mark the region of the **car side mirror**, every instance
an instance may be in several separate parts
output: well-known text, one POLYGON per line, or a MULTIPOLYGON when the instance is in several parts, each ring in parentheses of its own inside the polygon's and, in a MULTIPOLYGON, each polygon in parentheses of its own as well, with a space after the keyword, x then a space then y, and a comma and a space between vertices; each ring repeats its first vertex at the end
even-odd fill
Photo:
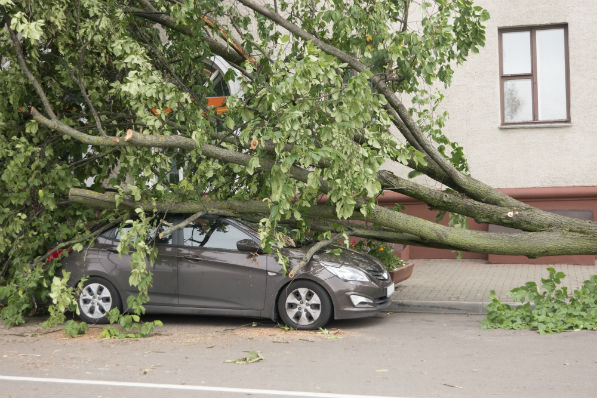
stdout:
POLYGON ((261 252, 260 244, 251 239, 241 239, 243 240, 239 240, 236 244, 238 250, 244 252, 261 252))

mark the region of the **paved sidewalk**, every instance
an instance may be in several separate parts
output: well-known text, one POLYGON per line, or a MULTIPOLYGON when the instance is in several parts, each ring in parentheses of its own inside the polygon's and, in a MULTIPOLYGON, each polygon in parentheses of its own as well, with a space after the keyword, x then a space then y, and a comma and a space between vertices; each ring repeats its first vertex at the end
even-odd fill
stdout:
POLYGON ((413 275, 407 280, 397 285, 390 311, 397 312, 463 313, 480 314, 485 314, 489 293, 493 289, 503 302, 512 302, 511 298, 505 294, 511 289, 522 285, 528 281, 535 281, 540 285, 541 279, 548 276, 547 267, 552 267, 567 274, 561 283, 568 287, 570 293, 575 289, 581 286, 584 280, 597 273, 597 266, 577 265, 538 265, 516 264, 489 264, 485 261, 479 260, 420 260, 411 260, 415 265, 413 275))

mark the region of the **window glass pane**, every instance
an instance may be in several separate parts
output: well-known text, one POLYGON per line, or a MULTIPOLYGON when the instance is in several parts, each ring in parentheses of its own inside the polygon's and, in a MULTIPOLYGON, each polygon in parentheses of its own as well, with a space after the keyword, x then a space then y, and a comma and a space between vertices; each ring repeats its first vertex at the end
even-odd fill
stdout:
POLYGON ((537 71, 538 109, 538 116, 539 120, 550 120, 567 119, 567 110, 565 57, 564 28, 557 29, 536 30, 537 71))
POLYGON ((237 250, 236 244, 239 240, 251 238, 250 236, 231 225, 225 223, 220 220, 213 219, 209 220, 201 219, 196 222, 183 228, 183 242, 184 246, 193 247, 198 247, 222 249, 237 250))
POLYGON ((188 225, 183 228, 183 245, 190 247, 201 247, 206 234, 209 230, 209 225, 206 220, 201 219, 193 223, 188 225))
POLYGON ((521 32, 506 32, 502 33, 502 49, 503 75, 531 73, 531 63, 530 40, 530 31, 525 31, 521 32))
MULTIPOLYGON (((156 230, 152 228, 149 232, 149 239, 157 244, 166 244, 173 245, 173 235, 171 234, 161 239, 156 234, 156 230)), ((131 227, 127 225, 119 229, 117 228, 114 235, 113 239, 119 241, 121 240, 122 236, 129 233, 131 227)), ((158 233, 163 231, 167 229, 166 225, 162 224, 159 229, 158 233)))
POLYGON ((173 235, 172 233, 167 236, 162 237, 164 238, 159 238, 159 233, 163 232, 164 231, 169 228, 166 225, 162 224, 156 234, 156 230, 152 229, 149 234, 150 239, 156 243, 157 244, 163 244, 172 245, 173 243, 173 235))
POLYGON ((532 88, 530 79, 519 79, 515 80, 506 80, 503 82, 504 86, 504 120, 506 123, 517 122, 532 121, 533 117, 532 112, 532 88))
POLYGON ((123 226, 122 228, 118 228, 116 231, 116 233, 114 239, 118 241, 120 241, 122 236, 128 234, 131 228, 130 226, 123 226))
POLYGON ((108 239, 113 240, 116 238, 114 238, 117 232, 118 228, 116 227, 109 229, 101 234, 102 237, 108 239))
POLYGON ((180 182, 179 173, 180 175, 179 170, 177 166, 177 162, 173 156, 171 159, 171 168, 168 174, 168 181, 172 184, 176 184, 180 182))
POLYGON ((227 224, 220 224, 217 228, 213 229, 212 233, 204 247, 209 248, 227 249, 232 250, 237 250, 236 244, 239 240, 251 238, 246 234, 235 227, 231 225, 227 224))

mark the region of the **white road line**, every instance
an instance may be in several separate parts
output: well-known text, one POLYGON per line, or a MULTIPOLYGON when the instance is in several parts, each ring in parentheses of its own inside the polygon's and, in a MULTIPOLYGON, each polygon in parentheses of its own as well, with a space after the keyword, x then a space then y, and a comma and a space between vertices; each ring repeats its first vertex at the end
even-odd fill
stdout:
POLYGON ((203 386, 193 385, 163 384, 134 382, 109 381, 77 379, 49 378, 13 376, 0 375, 0 380, 27 382, 66 384, 74 384, 104 386, 140 388, 180 390, 184 390, 214 392, 241 394, 254 394, 284 396, 293 396, 319 398, 403 398, 401 397, 378 396, 368 395, 344 394, 309 392, 260 389, 255 389, 224 387, 203 386))

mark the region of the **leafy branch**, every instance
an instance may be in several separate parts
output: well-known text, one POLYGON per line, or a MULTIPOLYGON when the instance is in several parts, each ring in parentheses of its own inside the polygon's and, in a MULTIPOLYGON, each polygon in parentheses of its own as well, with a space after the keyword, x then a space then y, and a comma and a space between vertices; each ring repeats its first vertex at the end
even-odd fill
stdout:
POLYGON ((528 282, 524 285, 513 289, 507 293, 516 302, 521 304, 513 306, 504 303, 496 296, 495 291, 491 291, 488 308, 489 312, 483 322, 483 327, 489 329, 499 328, 506 329, 526 329, 537 330, 540 334, 555 333, 571 330, 597 330, 597 275, 591 276, 588 280, 584 281, 582 287, 569 294, 566 286, 558 287, 566 275, 551 268, 547 268, 550 276, 541 279, 541 290, 534 281, 528 282))

